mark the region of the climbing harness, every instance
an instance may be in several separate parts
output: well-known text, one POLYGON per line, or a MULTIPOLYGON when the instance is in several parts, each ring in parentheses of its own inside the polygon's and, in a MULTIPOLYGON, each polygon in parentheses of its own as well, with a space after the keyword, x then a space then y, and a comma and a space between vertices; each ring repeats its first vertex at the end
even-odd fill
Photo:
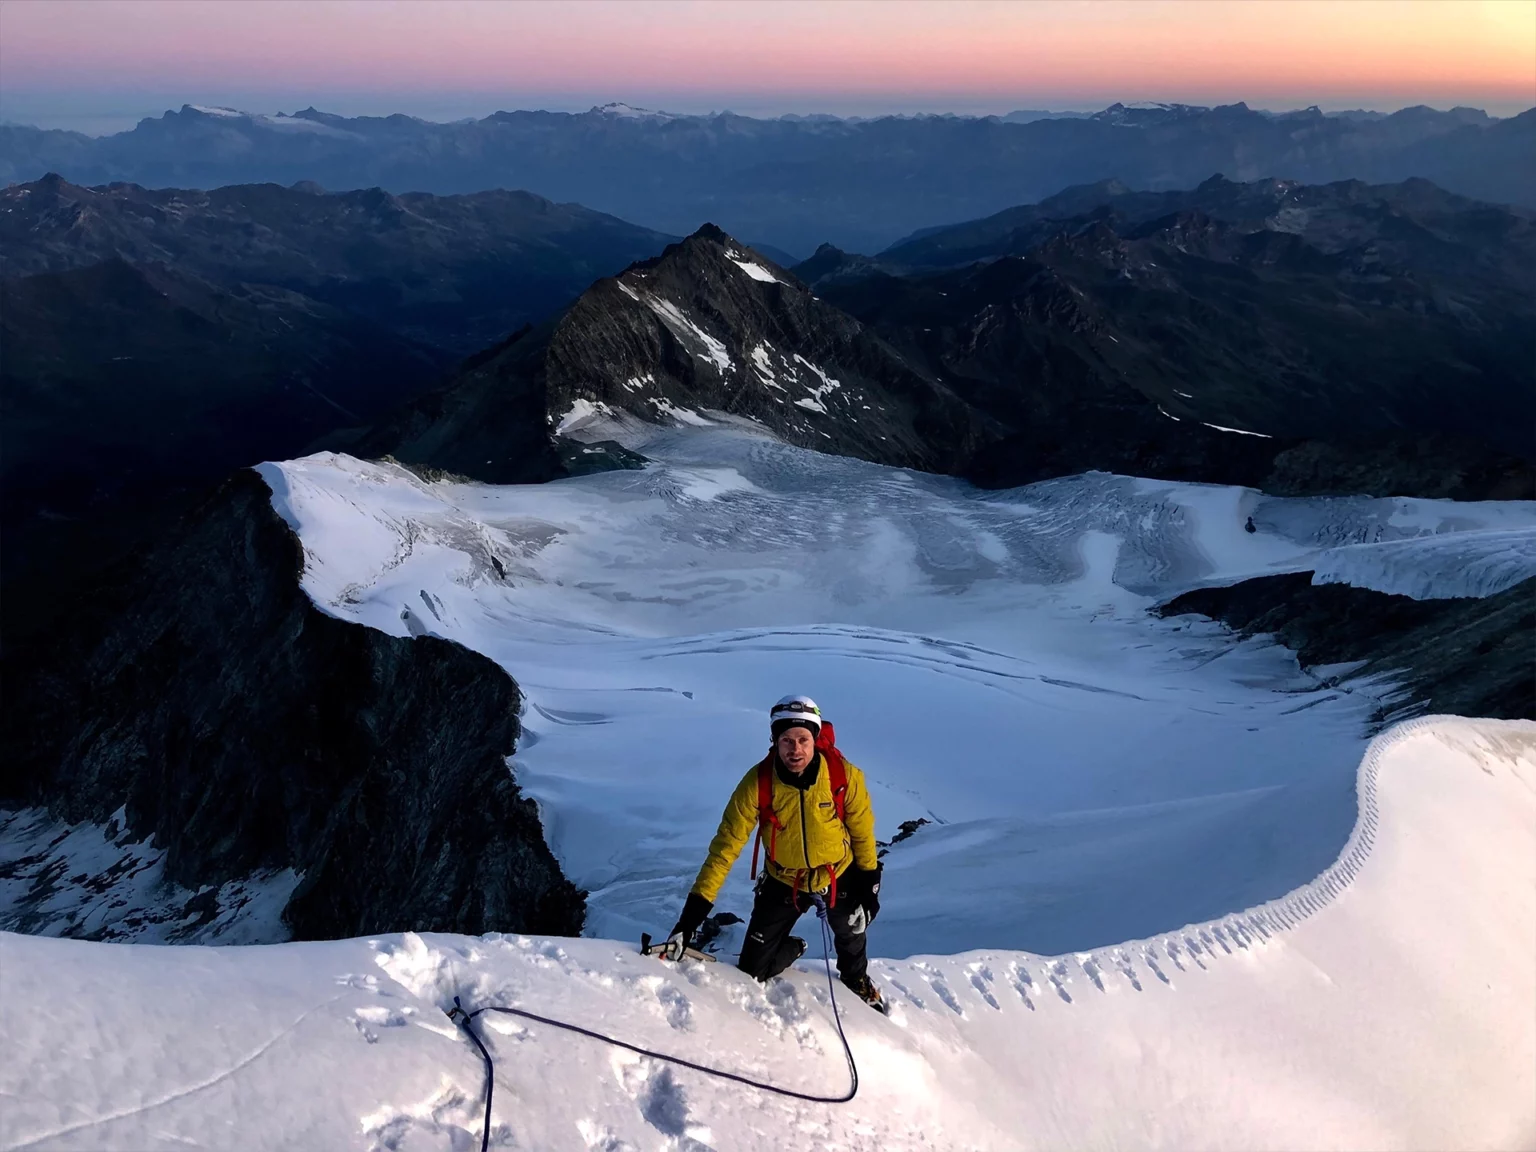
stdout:
POLYGON ((770 1093, 812 1103, 840 1104, 851 1101, 857 1094, 859 1083, 858 1073, 851 1047, 844 1031, 837 1004, 831 964, 832 942, 830 937, 825 900, 819 894, 811 893, 821 927, 829 992, 835 1024, 847 1060, 850 1076, 850 1087, 845 1093, 834 1096, 814 1094, 758 1081, 740 1074, 713 1068, 676 1056, 658 1052, 574 1024, 545 1017, 520 1008, 496 1005, 485 1005, 471 1011, 463 1007, 458 996, 454 996, 454 1007, 446 1014, 467 1033, 481 1054, 486 1069, 486 1087, 481 1152, 487 1152, 489 1144, 494 1078, 494 1063, 489 1051, 472 1026, 473 1019, 486 1012, 496 1012, 515 1016, 578 1034, 626 1050, 770 1093))
MULTIPOLYGON (((773 782, 775 751, 771 748, 768 754, 757 766, 758 808, 758 826, 753 848, 750 879, 755 880, 758 874, 758 861, 764 830, 768 831, 768 861, 775 859, 777 832, 784 827, 773 807, 773 782)), ((845 759, 835 744, 835 729, 830 720, 822 723, 815 738, 815 746, 827 768, 829 783, 838 820, 846 825, 847 772, 845 759)), ((828 903, 835 906, 837 878, 836 871, 831 869, 828 903)), ((794 889, 799 891, 798 877, 794 889)))

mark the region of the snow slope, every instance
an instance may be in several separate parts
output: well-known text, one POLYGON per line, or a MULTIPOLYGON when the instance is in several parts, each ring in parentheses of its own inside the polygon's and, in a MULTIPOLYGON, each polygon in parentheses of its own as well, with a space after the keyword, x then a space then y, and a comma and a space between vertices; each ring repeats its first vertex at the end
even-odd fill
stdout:
MULTIPOLYGON (((516 675, 528 702, 515 768, 568 875, 591 892, 587 939, 417 937, 218 948, 99 944, 0 933, 0 1148, 455 1148, 478 1146, 479 1058, 440 1012, 457 993, 469 1003, 508 1002, 799 1088, 837 1091, 844 1075, 813 950, 797 974, 760 988, 726 965, 666 967, 633 953, 638 933, 666 931, 691 881, 728 790, 765 747, 765 704, 791 689, 812 692, 838 723, 844 750, 870 774, 880 836, 919 816, 933 822, 891 847, 871 954, 895 1008, 890 1021, 848 1004, 864 1089, 848 1107, 795 1104, 503 1017, 484 1020, 499 1057, 495 1146, 546 1149, 852 1148, 857 1149, 1531 1147, 1536 1124, 1536 725, 1447 719, 1409 721, 1365 746, 1375 684, 1317 682, 1284 649, 1203 623, 1149 617, 1149 604, 1196 585, 1299 569, 1431 595, 1485 594, 1528 571, 1536 507, 1397 500, 1275 500, 1247 490, 1087 475, 1004 493, 785 447, 720 420, 638 444, 656 464, 531 488, 425 483, 401 468, 328 455, 262 466, 277 508, 302 535, 307 593, 328 613, 398 635, 440 634, 486 653, 516 675)), ((5 867, 49 882, 21 921, 30 930, 162 940, 268 941, 289 876, 258 883, 237 918, 203 925, 185 892, 148 917, 158 858, 152 848, 22 815, 5 830, 5 867)), ((744 915, 750 893, 740 863, 718 905, 744 915)))
MULTIPOLYGON (((1359 767, 1360 817, 1339 860, 1314 882, 1269 905, 1155 937, 1055 958, 1002 950, 874 962, 895 1006, 890 1021, 852 1004, 846 1024, 864 1081, 857 1100, 844 1106, 796 1104, 512 1018, 489 1017, 484 1032, 498 1059, 493 1147, 542 1149, 1019 1149, 1076 1147, 1263 1148, 1529 1148, 1536 1139, 1536 852, 1536 724, 1435 718, 1408 722, 1374 740, 1359 767)), ((803 1089, 834 1091, 846 1083, 820 975, 811 964, 763 988, 724 965, 664 966, 612 941, 430 936, 217 949, 96 944, 1 934, 0 1149, 470 1149, 478 1146, 482 1073, 478 1056, 442 1013, 456 994, 472 1005, 504 1002, 622 1035, 625 1039, 803 1089)))
MULTIPOLYGON (((588 931, 625 940, 671 924, 732 786, 763 750, 764 704, 794 687, 813 693, 837 722, 846 753, 870 772, 881 838, 912 818, 933 821, 887 857, 890 901, 871 947, 885 956, 1002 946, 1053 953, 1147 935, 1268 901, 1316 876, 1340 850, 1354 816, 1353 780, 1373 699, 1302 676, 1289 652, 1264 642, 1235 643, 1219 625, 1149 619, 1150 600, 1204 582, 1309 567, 1338 547, 1372 547, 1436 531, 1456 541, 1536 526, 1536 507, 1391 500, 1269 500, 1252 491, 1091 475, 987 495, 956 481, 796 449, 724 427, 663 434, 641 447, 659 464, 531 488, 422 483, 402 469, 327 455, 263 467, 278 507, 302 535, 307 553, 306 590, 324 610, 398 635, 435 633, 486 653, 515 675, 529 702, 515 766, 567 875, 590 892, 588 931)), ((718 905, 744 916, 751 900, 744 866, 729 880, 718 905)))

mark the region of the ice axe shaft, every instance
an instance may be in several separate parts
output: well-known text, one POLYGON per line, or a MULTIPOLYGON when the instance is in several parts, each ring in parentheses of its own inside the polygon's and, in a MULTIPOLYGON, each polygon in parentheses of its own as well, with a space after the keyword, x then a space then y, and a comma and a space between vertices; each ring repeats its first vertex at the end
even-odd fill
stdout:
MULTIPOLYGON (((652 936, 648 933, 642 933, 640 943, 640 955, 655 956, 659 959, 666 959, 663 950, 664 945, 652 945, 652 936)), ((684 958, 689 958, 711 963, 717 962, 717 957, 691 947, 687 947, 683 954, 684 958)))

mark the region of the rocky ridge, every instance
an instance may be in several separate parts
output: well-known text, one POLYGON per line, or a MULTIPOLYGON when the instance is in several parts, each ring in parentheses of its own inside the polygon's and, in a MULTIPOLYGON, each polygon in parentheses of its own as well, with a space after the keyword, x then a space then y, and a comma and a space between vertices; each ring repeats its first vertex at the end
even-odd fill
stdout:
MULTIPOLYGON (((583 895, 565 879, 544 840, 536 807, 521 795, 506 763, 520 732, 518 686, 486 657, 430 635, 401 640, 325 615, 302 592, 303 546, 273 508, 271 491, 255 472, 240 472, 129 572, 111 572, 75 630, 36 664, 5 663, 4 769, 0 771, 0 807, 45 807, 56 820, 119 826, 119 837, 162 852, 165 882, 199 894, 203 919, 217 918, 224 884, 290 868, 300 879, 281 912, 287 932, 299 939, 346 937, 401 930, 577 934, 583 918, 583 895)), ((39 900, 54 900, 61 884, 110 885, 121 861, 105 873, 67 878, 48 866, 30 881, 39 900)))
POLYGON ((1000 433, 995 424, 850 316, 820 300, 792 275, 708 224, 659 256, 597 283, 557 318, 473 359, 453 382, 355 439, 335 442, 355 454, 394 458, 496 483, 544 479, 564 473, 560 443, 609 440, 629 422, 657 425, 706 423, 720 414, 753 422, 788 442, 826 452, 933 471, 956 471, 980 444, 1000 433))
POLYGON ((547 318, 598 278, 659 252, 671 237, 574 204, 558 204, 527 192, 496 188, 467 195, 393 194, 377 187, 330 193, 308 180, 287 188, 272 184, 231 185, 207 191, 182 187, 148 188, 121 182, 86 188, 50 173, 30 183, 0 188, 0 279, 65 272, 115 258, 137 266, 163 266, 231 292, 243 285, 267 285, 350 315, 455 359, 480 350, 523 324, 547 318))
POLYGON ((1270 180, 1246 186, 1217 178, 1188 193, 1133 193, 1113 183, 1078 189, 996 219, 931 233, 871 260, 826 250, 798 269, 816 289, 1012 431, 982 451, 966 473, 982 484, 1006 486, 1090 468, 1257 486, 1290 495, 1325 492, 1517 498, 1536 489, 1530 428, 1536 424, 1536 318, 1524 269, 1536 261, 1532 214, 1464 201, 1419 181, 1385 189, 1348 184, 1312 189, 1270 180))
POLYGON ((1270 634, 1280 643, 1296 651, 1300 664, 1310 669, 1341 665, 1330 676, 1339 681, 1370 677, 1399 688, 1382 706, 1376 720, 1383 725, 1421 713, 1536 720, 1536 667, 1533 663, 1533 643, 1536 639, 1536 580, 1529 580, 1487 598, 1422 600, 1334 583, 1313 585, 1311 572, 1255 578, 1231 586, 1200 589, 1183 594, 1157 609, 1162 617, 1196 613, 1221 621, 1243 636, 1270 634))

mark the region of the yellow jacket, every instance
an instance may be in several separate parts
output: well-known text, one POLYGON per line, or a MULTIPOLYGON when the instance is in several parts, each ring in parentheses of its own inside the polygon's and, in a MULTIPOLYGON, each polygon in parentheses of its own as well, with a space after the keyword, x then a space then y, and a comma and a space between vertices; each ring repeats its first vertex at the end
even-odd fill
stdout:
MULTIPOLYGON (((878 867, 873 812, 862 772, 845 759, 847 786, 845 797, 846 825, 838 819, 825 763, 821 755, 805 772, 812 780, 804 789, 784 782, 776 766, 773 771, 772 805, 782 827, 774 834, 771 828, 763 835, 763 852, 772 850, 766 866, 770 875, 784 883, 805 890, 822 890, 830 884, 833 873, 840 876, 852 865, 868 871, 878 867)), ((732 794, 692 891, 713 903, 733 864, 758 827, 758 777, 756 764, 745 775, 732 794)))

